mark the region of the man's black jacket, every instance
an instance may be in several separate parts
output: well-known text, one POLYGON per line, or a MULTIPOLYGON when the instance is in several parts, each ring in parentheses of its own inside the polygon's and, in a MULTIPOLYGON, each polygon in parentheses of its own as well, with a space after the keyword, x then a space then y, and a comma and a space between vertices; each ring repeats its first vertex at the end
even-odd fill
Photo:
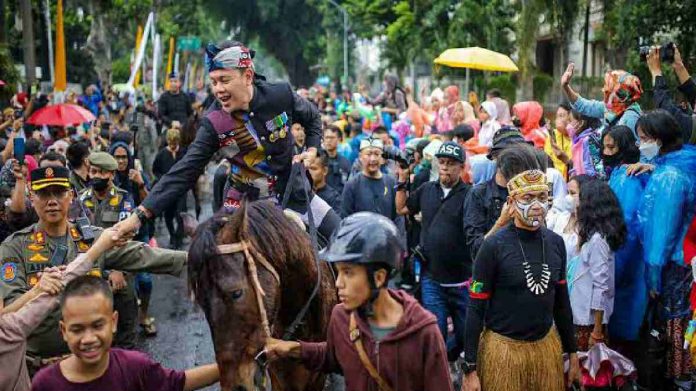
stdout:
MULTIPOLYGON (((271 83, 257 78, 254 83, 254 93, 248 114, 264 150, 267 162, 277 181, 274 189, 282 196, 290 173, 294 140, 289 128, 292 123, 300 123, 305 129, 307 147, 319 147, 321 142, 321 119, 318 110, 307 101, 294 93, 287 82, 271 83), (273 138, 273 143, 265 123, 286 112, 288 119, 288 127, 287 136, 283 138, 273 138)), ((215 152, 220 148, 219 138, 209 119, 204 115, 194 141, 189 145, 187 153, 182 160, 176 163, 167 174, 162 177, 143 202, 143 206, 157 215, 192 188, 215 152)), ((207 111, 220 110, 220 104, 216 101, 207 111)))
POLYGON ((171 126, 171 121, 179 121, 182 127, 185 125, 188 118, 194 113, 191 105, 191 101, 187 94, 180 92, 176 95, 168 91, 161 95, 158 101, 158 114, 163 122, 167 127, 171 126))
POLYGON ((466 240, 471 252, 471 258, 475 259, 479 249, 484 240, 484 236, 493 226, 499 217, 508 195, 506 188, 498 186, 494 178, 486 182, 477 185, 470 191, 465 203, 463 224, 466 240))

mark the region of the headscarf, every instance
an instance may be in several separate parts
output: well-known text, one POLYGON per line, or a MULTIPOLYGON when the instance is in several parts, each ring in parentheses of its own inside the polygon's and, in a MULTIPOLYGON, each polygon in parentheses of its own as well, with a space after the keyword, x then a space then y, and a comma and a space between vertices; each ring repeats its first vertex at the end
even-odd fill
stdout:
POLYGON ((473 106, 468 102, 460 100, 455 104, 458 104, 462 106, 464 114, 464 122, 467 123, 472 120, 476 120, 476 115, 475 117, 473 106))
POLYGON ((510 125, 511 123, 510 109, 509 105, 507 101, 499 97, 495 97, 490 100, 496 105, 498 116, 497 120, 503 125, 510 125))
POLYGON ((451 86, 446 87, 444 92, 449 99, 450 97, 450 101, 455 101, 455 102, 460 100, 460 94, 458 86, 454 85, 449 85, 451 86))
POLYGON ((623 70, 613 70, 605 74, 604 89, 604 102, 606 107, 605 116, 606 121, 611 123, 621 116, 629 107, 634 106, 639 110, 637 102, 640 98, 643 92, 640 80, 637 76, 631 74, 623 70))
POLYGON ((137 185, 130 180, 129 175, 130 169, 135 169, 135 163, 134 158, 130 151, 128 144, 122 141, 119 141, 112 143, 109 149, 109 154, 114 155, 116 149, 120 147, 125 149, 128 157, 128 164, 124 172, 116 170, 114 174, 114 185, 126 191, 128 191, 133 198, 136 205, 139 205, 142 200, 140 200, 140 193, 137 185))
POLYGON ((221 49, 213 44, 208 44, 205 49, 206 58, 205 58, 208 72, 221 69, 227 69, 250 68, 254 70, 253 58, 256 52, 242 45, 239 45, 221 49))
POLYGON ((543 107, 537 101, 527 101, 518 103, 513 106, 513 113, 521 121, 520 129, 523 136, 528 140, 535 141, 535 145, 538 143, 534 139, 534 131, 540 127, 539 123, 543 115, 543 107))
POLYGON ((497 110, 497 109, 494 103, 490 101, 484 101, 481 105, 486 112, 490 117, 488 121, 485 122, 487 122, 492 120, 496 120, 498 115, 497 110))

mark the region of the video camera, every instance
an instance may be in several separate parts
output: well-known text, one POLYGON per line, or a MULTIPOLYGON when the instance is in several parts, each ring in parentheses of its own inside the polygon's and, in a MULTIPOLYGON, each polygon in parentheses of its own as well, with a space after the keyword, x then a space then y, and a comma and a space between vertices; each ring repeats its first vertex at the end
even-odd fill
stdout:
MULTIPOLYGON (((668 63, 673 63, 675 54, 675 45, 672 41, 668 43, 660 46, 660 61, 668 63)), ((641 61, 646 61, 648 53, 650 52, 651 46, 639 46, 639 53, 641 61)))
POLYGON ((385 145, 384 150, 382 155, 384 159, 391 160, 395 161, 402 169, 407 169, 416 160, 413 154, 404 153, 398 148, 394 146, 386 147, 385 145))

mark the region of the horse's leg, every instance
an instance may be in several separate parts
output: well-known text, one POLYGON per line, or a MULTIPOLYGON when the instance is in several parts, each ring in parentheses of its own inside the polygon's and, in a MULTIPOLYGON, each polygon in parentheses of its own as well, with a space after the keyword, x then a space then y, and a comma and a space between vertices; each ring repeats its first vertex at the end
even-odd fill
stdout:
POLYGON ((272 376, 274 381, 273 388, 274 391, 324 391, 325 376, 320 373, 310 371, 299 363, 288 360, 281 360, 272 364, 273 375, 272 376))

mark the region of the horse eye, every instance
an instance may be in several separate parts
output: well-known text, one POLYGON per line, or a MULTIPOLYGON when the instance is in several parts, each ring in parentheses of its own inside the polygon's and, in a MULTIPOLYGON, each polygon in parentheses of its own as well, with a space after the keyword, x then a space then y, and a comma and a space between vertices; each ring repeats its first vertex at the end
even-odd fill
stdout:
POLYGON ((233 300, 237 300, 242 297, 243 291, 244 290, 241 289, 233 291, 231 295, 233 300))

